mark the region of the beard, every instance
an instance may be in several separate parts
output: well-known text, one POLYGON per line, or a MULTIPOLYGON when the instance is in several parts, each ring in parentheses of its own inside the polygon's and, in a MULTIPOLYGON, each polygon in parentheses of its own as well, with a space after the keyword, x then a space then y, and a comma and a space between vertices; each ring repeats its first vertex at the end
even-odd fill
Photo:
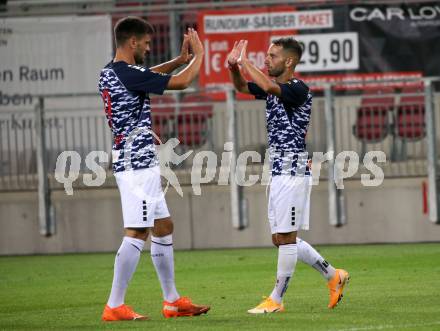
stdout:
POLYGON ((268 72, 269 76, 273 77, 277 77, 284 73, 284 68, 271 68, 268 72))
POLYGON ((136 52, 134 55, 134 58, 136 65, 144 65, 144 55, 140 53, 136 52))

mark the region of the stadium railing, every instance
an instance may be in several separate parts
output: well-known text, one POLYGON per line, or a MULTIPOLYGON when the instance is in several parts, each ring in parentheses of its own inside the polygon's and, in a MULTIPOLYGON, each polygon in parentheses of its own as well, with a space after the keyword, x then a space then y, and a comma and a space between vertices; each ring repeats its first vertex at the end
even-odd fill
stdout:
MULTIPOLYGON (((376 93, 361 91, 335 94, 333 98, 334 120, 335 152, 355 151, 361 159, 368 151, 384 151, 388 160, 382 167, 386 177, 401 177, 426 176, 428 154, 424 99, 424 92, 419 89, 397 88, 384 94, 379 89, 376 93)), ((211 150, 220 156, 227 140, 227 120, 226 101, 214 101, 206 91, 200 90, 189 93, 176 93, 152 98, 152 127, 158 138, 165 142, 173 136, 181 141, 178 150, 183 152, 189 150, 211 150)), ((77 151, 83 160, 90 151, 105 151, 110 155, 112 137, 97 95, 87 95, 82 106, 72 109, 54 106, 49 102, 45 102, 44 116, 46 143, 45 153, 49 171, 53 171, 59 154, 64 151, 77 151), (94 106, 84 106, 88 103, 94 106)), ((0 117, 0 191, 35 190, 37 186, 36 174, 37 170, 35 136, 35 112, 30 110, 10 112, 2 111, 0 117)), ((264 105, 263 101, 241 100, 235 101, 237 128, 238 152, 256 151, 264 158, 267 145, 264 105)), ((311 124, 306 138, 308 154, 327 151, 325 107, 326 101, 322 93, 317 92, 314 97, 311 124)), ((438 114, 440 106, 440 93, 434 93, 434 107, 438 114)), ((176 168, 180 170, 190 170, 192 164, 190 159, 176 168)), ((254 163, 248 165, 251 172, 260 172, 262 164, 254 163)), ((69 96, 47 96, 47 100, 65 99, 69 96)), ((87 166, 82 161, 81 172, 88 172, 87 166)), ((110 156, 105 168, 111 170, 110 156)), ((436 128, 440 127, 440 118, 436 117, 436 128)), ((362 171, 358 171, 353 177, 358 179, 362 171)), ((440 141, 440 134, 437 130, 436 137, 440 141)), ((322 172, 322 178, 326 179, 326 173, 322 172)), ((108 185, 115 185, 112 180, 108 185)))
MULTIPOLYGON (((440 116, 433 123, 428 117, 440 113, 440 95, 437 83, 428 83, 432 93, 433 108, 429 112, 424 108, 429 97, 426 87, 398 88, 372 91, 361 89, 342 92, 328 84, 323 94, 321 88, 315 92, 311 123, 306 140, 310 157, 314 152, 325 153, 332 149, 336 155, 344 151, 356 152, 359 159, 359 168, 351 178, 359 178, 366 170, 362 162, 364 155, 371 151, 383 151, 386 156, 386 162, 380 165, 386 178, 419 177, 429 176, 434 183, 437 177, 438 163, 431 160, 439 154, 440 129, 440 116)), ((39 96, 40 102, 35 111, 26 110, 0 113, 0 192, 37 190, 40 184, 38 173, 42 165, 37 146, 42 146, 42 157, 45 165, 46 191, 63 189, 63 185, 55 180, 54 171, 58 156, 65 151, 73 151, 79 154, 81 161, 79 178, 73 183, 73 188, 84 188, 83 175, 93 173, 86 167, 85 158, 91 151, 105 151, 108 158, 102 165, 106 172, 106 179, 102 187, 115 187, 115 181, 111 171, 111 134, 98 95, 83 95, 79 106, 65 100, 74 96, 65 95, 39 96), (44 124, 38 128, 38 115, 44 124), (43 143, 40 132, 44 133, 43 143)), ((217 101, 211 98, 212 91, 194 90, 152 98, 153 111, 152 116, 153 131, 164 144, 171 138, 177 138, 180 142, 175 151, 178 155, 193 150, 191 156, 181 163, 172 166, 183 185, 191 184, 189 175, 194 165, 194 155, 199 151, 213 151, 217 156, 217 167, 219 166, 226 142, 234 140, 237 154, 246 151, 257 151, 261 156, 261 162, 248 162, 246 170, 250 174, 262 174, 267 144, 265 121, 265 101, 251 100, 237 100, 235 93, 228 92, 229 98, 224 101, 217 101), (231 129, 231 119, 235 121, 231 129)), ((335 164, 334 159, 323 164, 320 179, 332 179, 335 164)), ((329 192, 334 194, 333 204, 340 203, 341 193, 329 180, 329 192)), ((343 225, 343 215, 333 220, 335 225, 343 225)))

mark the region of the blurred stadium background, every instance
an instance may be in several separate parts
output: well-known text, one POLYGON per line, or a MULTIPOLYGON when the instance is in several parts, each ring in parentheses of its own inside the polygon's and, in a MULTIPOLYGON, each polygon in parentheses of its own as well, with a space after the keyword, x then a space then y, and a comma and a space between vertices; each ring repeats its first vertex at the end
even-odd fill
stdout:
MULTIPOLYGON (((440 141, 439 89, 440 63, 440 12, 438 3, 426 1, 225 1, 127 1, 20 0, 0 2, 0 255, 115 251, 119 245, 122 228, 119 196, 111 170, 110 159, 99 160, 106 173, 106 181, 98 187, 84 185, 83 176, 93 174, 84 161, 91 151, 105 151, 110 155, 111 139, 96 86, 99 71, 113 56, 112 26, 124 15, 137 15, 145 18, 157 28, 147 65, 159 63, 178 55, 183 33, 187 27, 196 26, 206 47, 206 57, 199 79, 189 91, 152 97, 154 130, 165 143, 171 136, 179 138, 178 154, 193 150, 193 156, 173 168, 185 193, 181 198, 172 187, 166 192, 170 210, 175 220, 175 245, 177 249, 196 249, 271 246, 266 217, 266 188, 264 179, 253 186, 217 185, 221 157, 226 141, 236 141, 235 157, 244 151, 257 151, 264 157, 266 142, 264 103, 232 93, 227 85, 227 71, 223 63, 232 41, 242 38, 250 39, 250 56, 262 69, 267 45, 274 36, 294 35, 304 44, 305 52, 302 64, 297 68, 300 77, 311 85, 315 94, 311 125, 307 138, 309 152, 354 151, 359 155, 360 167, 353 169, 332 160, 322 165, 319 184, 314 187, 312 195, 311 230, 301 235, 313 244, 432 242, 440 239, 439 215, 438 156, 440 141), (81 159, 79 176, 73 183, 73 195, 66 195, 62 184, 55 180, 55 163, 62 151, 76 151, 81 159), (206 171, 206 159, 203 168, 203 176, 215 173, 215 179, 201 185, 201 195, 195 194, 191 184, 191 169, 197 161, 193 157, 197 151, 213 151, 217 157, 206 171), (385 179, 379 187, 362 186, 361 176, 370 173, 362 161, 369 151, 383 151, 387 161, 374 160, 384 173, 385 179), (345 189, 338 189, 332 179, 335 170, 354 173, 343 182, 345 189)), ((262 175, 263 159, 258 162, 249 160, 245 175, 262 175)))

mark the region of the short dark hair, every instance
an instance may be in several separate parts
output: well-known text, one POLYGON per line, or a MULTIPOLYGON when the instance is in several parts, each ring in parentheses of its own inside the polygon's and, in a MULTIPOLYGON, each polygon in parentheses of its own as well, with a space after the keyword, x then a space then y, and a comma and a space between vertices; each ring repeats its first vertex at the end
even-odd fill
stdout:
POLYGON ((286 38, 281 38, 273 40, 272 43, 273 44, 277 46, 282 46, 283 49, 290 52, 294 53, 298 57, 297 61, 299 62, 302 56, 303 50, 302 46, 301 45, 298 41, 293 38, 289 37, 284 37, 286 38))
POLYGON ((128 39, 134 36, 137 38, 141 38, 145 35, 154 33, 154 29, 153 26, 143 19, 139 17, 132 16, 128 16, 119 20, 116 24, 114 30, 115 37, 116 47, 123 45, 128 39))

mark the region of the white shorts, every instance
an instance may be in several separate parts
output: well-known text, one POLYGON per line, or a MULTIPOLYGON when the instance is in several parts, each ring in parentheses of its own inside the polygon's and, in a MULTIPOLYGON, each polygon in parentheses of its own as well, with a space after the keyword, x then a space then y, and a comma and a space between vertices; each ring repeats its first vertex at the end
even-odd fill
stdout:
POLYGON ((120 192, 124 225, 124 228, 140 228, 153 227, 155 219, 165 218, 170 216, 165 199, 161 184, 160 166, 155 167, 128 171, 124 171, 115 173, 115 177, 120 192))
POLYGON ((273 233, 288 233, 300 230, 309 230, 310 202, 310 197, 312 185, 312 176, 297 177, 280 175, 282 176, 273 176, 270 184, 270 188, 268 208, 268 217, 272 235, 273 233))

